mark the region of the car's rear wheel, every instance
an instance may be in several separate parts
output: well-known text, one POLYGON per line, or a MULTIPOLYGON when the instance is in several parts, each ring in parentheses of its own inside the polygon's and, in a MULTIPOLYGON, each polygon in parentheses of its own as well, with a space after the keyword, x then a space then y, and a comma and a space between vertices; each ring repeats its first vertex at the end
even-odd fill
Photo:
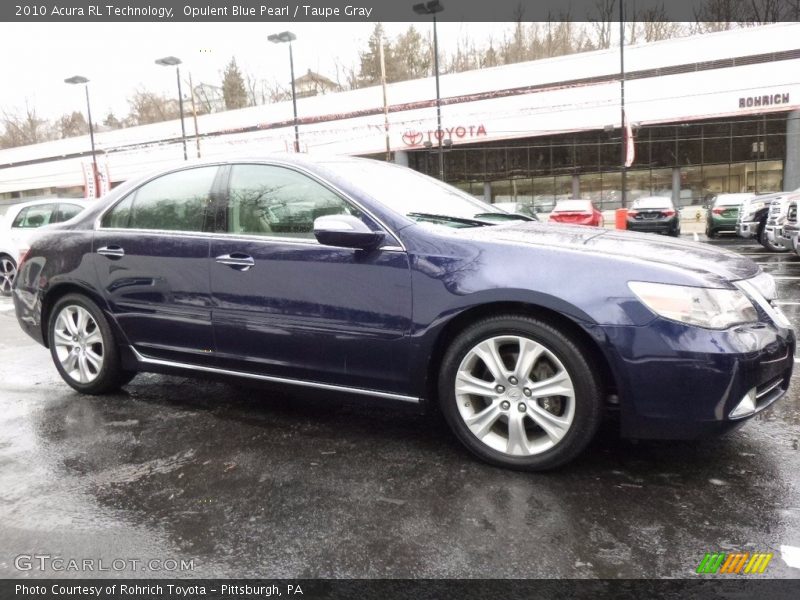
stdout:
POLYGON ((713 239, 718 237, 718 233, 715 229, 707 228, 706 231, 706 235, 709 239, 713 239))
POLYGON ((114 336, 106 318, 99 307, 87 297, 77 294, 69 294, 60 299, 52 309, 49 324, 49 337, 51 354, 57 369, 65 382, 78 391, 87 394, 100 394, 116 390, 129 381, 136 374, 122 369, 120 357, 114 336))
POLYGON ((5 296, 10 296, 11 294, 13 284, 17 271, 16 261, 8 255, 2 254, 4 255, 0 255, 0 295, 5 296))
POLYGON ((457 437, 477 456, 494 465, 525 470, 542 470, 557 467, 575 458, 592 439, 600 422, 602 405, 599 379, 589 364, 586 353, 575 341, 545 321, 524 316, 504 315, 483 320, 466 329, 453 341, 445 355, 439 375, 439 399, 443 414, 457 437))

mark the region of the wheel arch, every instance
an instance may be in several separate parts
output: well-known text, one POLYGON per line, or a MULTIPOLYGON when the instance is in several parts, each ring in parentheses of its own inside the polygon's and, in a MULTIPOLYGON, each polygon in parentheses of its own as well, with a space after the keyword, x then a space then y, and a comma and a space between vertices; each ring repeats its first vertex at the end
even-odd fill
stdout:
POLYGON ((51 313, 53 308, 59 300, 69 294, 79 294, 85 296, 94 302, 108 317, 109 324, 114 332, 117 339, 119 339, 120 332, 115 320, 110 317, 107 304, 101 296, 89 287, 73 282, 62 282, 52 286, 47 290, 42 299, 41 320, 41 325, 42 337, 45 347, 49 348, 49 324, 51 313))
POLYGON ((455 337, 476 321, 486 317, 502 314, 516 315, 537 318, 559 329, 589 353, 589 363, 597 368, 604 396, 617 393, 617 379, 609 361, 598 340, 582 324, 570 317, 551 308, 535 304, 522 302, 490 302, 468 308, 455 315, 441 327, 433 344, 426 374, 425 387, 425 397, 431 404, 435 404, 438 395, 437 390, 438 375, 445 353, 455 337))

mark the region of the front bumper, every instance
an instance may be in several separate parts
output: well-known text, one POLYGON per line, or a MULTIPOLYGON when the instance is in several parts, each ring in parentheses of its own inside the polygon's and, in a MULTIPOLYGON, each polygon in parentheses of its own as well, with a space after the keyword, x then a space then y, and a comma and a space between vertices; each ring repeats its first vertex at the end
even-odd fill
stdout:
POLYGON ((613 348, 611 363, 617 381, 621 412, 622 434, 626 437, 660 439, 692 439, 723 433, 740 425, 784 395, 788 387, 794 363, 795 341, 794 331, 766 322, 736 326, 724 331, 702 329, 658 318, 646 327, 606 327, 605 333, 613 348), (753 388, 755 391, 755 413, 732 418, 731 414, 753 388))
POLYGON ((766 234, 769 240, 772 244, 780 246, 786 249, 792 249, 793 247, 792 237, 785 231, 783 226, 773 225, 767 225, 765 228, 766 234))
POLYGON ((757 237, 759 229, 761 225, 760 221, 743 221, 737 223, 735 231, 738 236, 747 239, 757 237))
POLYGON ((627 222, 627 229, 631 231, 657 233, 669 233, 675 231, 679 228, 678 222, 671 220, 658 221, 658 220, 629 220, 627 222))

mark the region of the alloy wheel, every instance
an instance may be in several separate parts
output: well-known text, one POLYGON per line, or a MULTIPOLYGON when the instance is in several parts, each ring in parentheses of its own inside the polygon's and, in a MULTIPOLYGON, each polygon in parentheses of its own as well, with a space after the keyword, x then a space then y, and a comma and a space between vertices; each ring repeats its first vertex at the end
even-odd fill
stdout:
POLYGON ((103 367, 105 355, 103 337, 95 319, 84 307, 76 305, 68 305, 63 307, 56 318, 53 332, 55 353, 65 373, 76 382, 83 384, 88 384, 97 379, 103 367))
POLYGON ((511 456, 526 457, 543 453, 557 445, 569 432, 575 416, 575 386, 569 373, 552 351, 540 343, 526 337, 511 335, 503 335, 484 340, 468 351, 461 362, 456 374, 455 391, 459 414, 472 434, 488 447, 511 456))
POLYGON ((14 262, 11 258, 5 257, 0 258, 0 294, 6 296, 10 295, 17 270, 14 262))

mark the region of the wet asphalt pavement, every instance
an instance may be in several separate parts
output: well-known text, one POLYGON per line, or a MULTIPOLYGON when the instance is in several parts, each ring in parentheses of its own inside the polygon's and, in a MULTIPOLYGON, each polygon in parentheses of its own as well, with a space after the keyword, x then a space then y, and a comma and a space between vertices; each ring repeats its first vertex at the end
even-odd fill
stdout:
MULTIPOLYGON (((800 577, 800 561, 789 567, 792 552, 800 553, 800 380, 781 401, 729 436, 700 442, 633 442, 620 440, 609 423, 580 459, 558 472, 528 475, 482 465, 463 450, 441 421, 397 408, 373 406, 344 397, 309 396, 306 391, 270 391, 178 377, 140 375, 119 394, 103 397, 82 397, 61 382, 47 352, 20 331, 7 298, 0 302, 0 577, 92 577, 110 573, 19 570, 14 565, 18 554, 128 562, 117 575, 128 577, 414 577, 520 578, 547 577, 691 577, 706 552, 775 552, 764 577, 800 577), (151 571, 130 560, 193 561, 193 570, 151 571)), ((800 259, 793 254, 772 255, 757 246, 728 239, 716 243, 749 255, 777 277, 784 311, 800 327, 800 259)))

